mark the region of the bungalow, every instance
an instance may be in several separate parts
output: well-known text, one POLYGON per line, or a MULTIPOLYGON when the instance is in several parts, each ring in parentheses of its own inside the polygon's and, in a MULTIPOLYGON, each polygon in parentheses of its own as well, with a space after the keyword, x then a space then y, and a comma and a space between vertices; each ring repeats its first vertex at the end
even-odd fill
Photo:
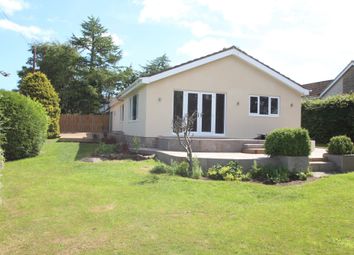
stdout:
POLYGON ((163 139, 175 139, 172 130, 172 124, 174 117, 187 115, 197 111, 198 116, 192 131, 194 137, 198 139, 226 140, 235 139, 242 140, 253 139, 262 134, 266 134, 276 128, 301 126, 301 97, 310 93, 294 81, 237 48, 233 46, 211 54, 173 67, 148 77, 139 78, 110 103, 112 132, 118 135, 122 135, 126 138, 139 137, 143 147, 160 147, 163 139))

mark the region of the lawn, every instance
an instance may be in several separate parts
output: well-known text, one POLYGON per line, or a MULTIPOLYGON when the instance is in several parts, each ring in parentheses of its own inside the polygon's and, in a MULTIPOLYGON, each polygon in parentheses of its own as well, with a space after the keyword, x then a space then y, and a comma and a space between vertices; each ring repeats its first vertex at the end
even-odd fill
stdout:
POLYGON ((354 254, 354 173, 332 176, 302 185, 286 186, 268 186, 260 184, 197 180, 161 175, 156 178, 148 171, 156 164, 153 160, 136 162, 130 161, 95 163, 86 163, 76 160, 88 154, 95 148, 93 144, 61 143, 52 140, 47 142, 41 155, 35 158, 8 162, 0 178, 2 204, 0 208, 0 254, 260 254, 354 254))

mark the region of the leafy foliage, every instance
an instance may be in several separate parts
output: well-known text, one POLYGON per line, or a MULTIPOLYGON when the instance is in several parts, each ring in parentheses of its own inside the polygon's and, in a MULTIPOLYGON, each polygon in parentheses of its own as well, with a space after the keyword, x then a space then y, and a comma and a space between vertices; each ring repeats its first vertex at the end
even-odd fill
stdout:
POLYGON ((309 170, 302 172, 289 172, 287 168, 268 165, 264 166, 258 165, 256 161, 255 160, 249 173, 250 178, 266 183, 272 184, 288 182, 292 180, 306 180, 308 176, 311 176, 311 172, 309 170))
POLYGON ((48 120, 45 109, 43 107, 40 103, 35 101, 16 92, 12 92, 0 90, 1 99, 0 102, 0 108, 6 109, 3 113, 4 126, 7 128, 4 130, 5 136, 5 141, 3 145, 3 148, 5 152, 5 157, 7 160, 11 160, 34 156, 38 154, 47 136, 48 120))
POLYGON ((266 138, 265 145, 266 154, 273 156, 308 156, 311 151, 311 144, 309 135, 307 129, 297 128, 279 128, 281 129, 276 129, 269 134, 268 134, 266 138))
POLYGON ((58 95, 51 84, 46 75, 40 72, 35 72, 33 73, 29 73, 20 81, 19 90, 20 93, 31 98, 36 101, 40 102, 46 110, 47 114, 49 118, 48 133, 48 138, 54 138, 59 137, 60 131, 59 125, 60 115, 59 99, 58 95))
POLYGON ((110 144, 100 143, 96 149, 95 151, 95 155, 103 155, 110 154, 116 152, 117 152, 117 146, 113 144, 110 144))
POLYGON ((243 168, 242 167, 238 162, 234 161, 230 161, 227 165, 223 166, 219 164, 218 164, 214 166, 208 170, 208 177, 211 179, 217 180, 236 181, 247 181, 249 180, 249 176, 248 174, 243 172, 243 168))
POLYGON ((354 141, 354 130, 353 126, 354 114, 354 93, 348 94, 329 97, 325 99, 307 100, 302 103, 302 127, 307 128, 312 139, 313 139, 320 143, 328 143, 331 137, 339 135, 346 135, 354 141))
POLYGON ((328 152, 331 154, 338 154, 342 155, 345 154, 349 154, 354 153, 354 145, 350 138, 344 135, 342 136, 336 136, 331 138, 329 143, 328 146, 328 152))
POLYGON ((154 166, 150 172, 154 174, 162 174, 167 172, 166 170, 167 166, 163 164, 159 164, 155 166, 154 166))
POLYGON ((165 70, 169 68, 170 67, 169 62, 170 64, 170 60, 166 54, 163 55, 152 60, 147 62, 148 63, 144 66, 142 66, 142 71, 140 72, 140 76, 150 76, 165 70))
MULTIPOLYGON (((62 113, 75 113, 80 111, 75 106, 76 102, 80 101, 81 98, 85 100, 86 96, 82 87, 77 85, 80 78, 77 74, 78 72, 79 61, 81 57, 77 49, 67 43, 62 43, 52 42, 50 43, 39 43, 31 45, 29 51, 32 51, 32 47, 36 47, 37 56, 36 60, 36 64, 39 68, 39 71, 45 74, 48 78, 58 94, 60 98, 60 107, 62 113)), ((27 66, 23 66, 21 71, 17 73, 22 80, 28 73, 32 72, 33 57, 30 57, 27 62, 27 66)))

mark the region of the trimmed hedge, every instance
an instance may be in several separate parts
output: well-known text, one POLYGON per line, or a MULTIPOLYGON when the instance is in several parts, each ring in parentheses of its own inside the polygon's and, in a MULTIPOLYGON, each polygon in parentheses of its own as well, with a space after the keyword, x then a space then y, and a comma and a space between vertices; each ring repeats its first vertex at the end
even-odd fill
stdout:
POLYGON ((38 154, 47 136, 47 129, 48 121, 45 109, 43 107, 40 103, 34 101, 29 98, 19 94, 20 93, 0 90, 0 106, 3 110, 3 117, 2 121, 5 128, 4 131, 5 140, 3 145, 4 153, 6 160, 11 160, 34 156, 38 154))
POLYGON ((311 138, 315 140, 319 143, 328 143, 331 137, 339 135, 346 135, 354 141, 354 93, 350 94, 329 97, 325 99, 307 100, 302 103, 302 127, 308 129, 311 138))
POLYGON ((59 97, 57 93, 45 74, 40 72, 30 72, 20 81, 19 90, 20 93, 31 98, 36 101, 40 102, 44 107, 47 113, 49 118, 48 132, 48 138, 54 138, 59 137, 60 133, 59 123, 60 119, 60 114, 59 97))
POLYGON ((311 151, 311 143, 308 131, 306 129, 298 128, 279 128, 281 129, 276 129, 270 133, 266 137, 265 144, 265 148, 266 154, 273 156, 308 156, 311 151))
POLYGON ((349 154, 354 153, 354 145, 350 138, 346 136, 336 136, 331 138, 329 143, 328 146, 328 153, 333 154, 340 154, 338 155, 349 154))

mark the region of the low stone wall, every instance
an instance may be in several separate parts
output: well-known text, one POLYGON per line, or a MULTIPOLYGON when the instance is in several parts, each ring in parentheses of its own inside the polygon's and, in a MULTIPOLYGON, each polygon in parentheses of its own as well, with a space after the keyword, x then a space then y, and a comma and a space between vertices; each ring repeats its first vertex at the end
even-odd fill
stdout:
MULTIPOLYGON (((270 165, 279 166, 280 164, 278 159, 276 158, 272 158, 264 156, 261 156, 257 158, 241 159, 242 158, 237 159, 233 158, 218 158, 200 157, 196 156, 200 162, 201 166, 203 170, 206 170, 213 166, 217 164, 225 165, 231 161, 237 161, 243 168, 246 171, 250 170, 254 162, 255 161, 256 161, 258 165, 270 165)), ((171 164, 172 161, 180 162, 186 159, 187 158, 183 155, 175 155, 166 151, 155 151, 157 159, 167 164, 171 164)))
POLYGON ((324 157, 328 160, 336 164, 340 171, 345 172, 349 172, 354 171, 354 154, 346 155, 340 155, 328 154, 324 154, 324 157))

